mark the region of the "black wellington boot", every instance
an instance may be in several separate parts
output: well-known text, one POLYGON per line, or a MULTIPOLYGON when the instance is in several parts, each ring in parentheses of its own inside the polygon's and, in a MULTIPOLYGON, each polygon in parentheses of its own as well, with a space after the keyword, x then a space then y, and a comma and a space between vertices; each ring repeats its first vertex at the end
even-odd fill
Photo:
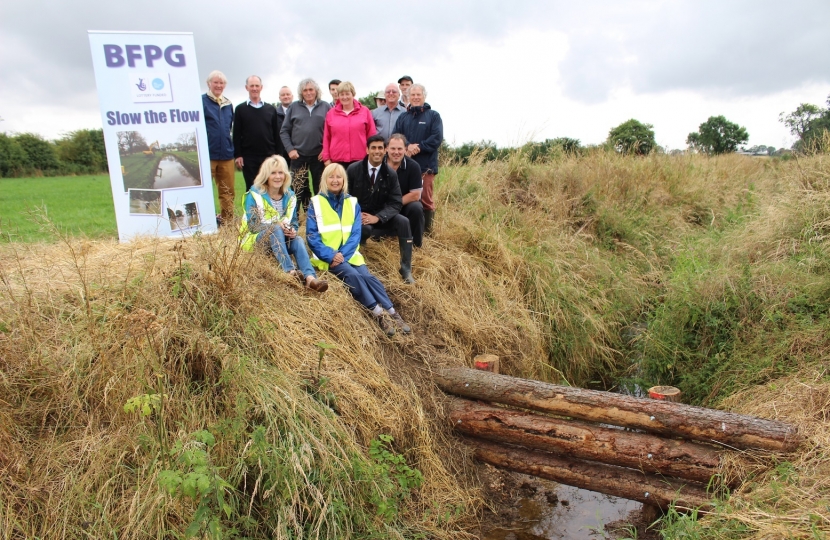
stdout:
POLYGON ((428 235, 431 233, 435 210, 428 210, 424 209, 424 235, 428 235))
POLYGON ((401 265, 399 271, 404 281, 409 284, 414 284, 415 281, 412 275, 412 268, 411 264, 413 244, 413 239, 411 238, 399 238, 399 242, 401 258, 401 265))

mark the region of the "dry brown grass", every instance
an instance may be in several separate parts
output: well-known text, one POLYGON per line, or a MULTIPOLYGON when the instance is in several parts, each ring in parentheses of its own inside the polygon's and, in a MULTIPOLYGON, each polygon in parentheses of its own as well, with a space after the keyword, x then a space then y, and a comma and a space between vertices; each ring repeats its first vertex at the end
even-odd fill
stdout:
POLYGON ((329 292, 319 296, 305 291, 262 254, 234 258, 234 237, 221 235, 178 241, 142 239, 126 244, 72 240, 56 245, 2 246, 0 270, 4 287, 0 301, 0 396, 0 466, 4 479, 0 493, 0 538, 81 536, 85 530, 127 538, 155 537, 186 526, 192 508, 167 499, 155 482, 159 469, 137 441, 142 434, 153 433, 153 424, 121 411, 128 398, 161 389, 169 395, 164 419, 171 440, 208 426, 219 434, 214 459, 227 470, 242 495, 241 510, 265 506, 262 493, 250 492, 258 474, 245 459, 247 442, 236 432, 223 441, 220 427, 234 418, 246 426, 265 425, 272 443, 288 437, 295 467, 289 498, 275 524, 262 526, 275 538, 311 520, 316 536, 334 538, 359 534, 359 530, 336 529, 308 505, 324 508, 336 497, 358 505, 353 487, 309 479, 316 474, 349 479, 349 455, 362 454, 378 433, 393 435, 396 449, 425 474, 424 487, 402 510, 403 522, 387 530, 391 538, 408 528, 444 538, 462 538, 481 501, 466 464, 442 419, 440 398, 431 382, 430 372, 441 365, 466 365, 477 352, 501 353, 510 369, 522 371, 524 359, 542 356, 541 331, 516 294, 517 285, 489 272, 472 257, 431 241, 415 255, 420 280, 415 288, 403 285, 397 275, 397 247, 388 242, 367 246, 365 253, 403 315, 415 326, 414 335, 386 339, 339 282, 332 280, 329 292), (316 376, 317 350, 314 344, 321 339, 337 347, 327 353, 321 372, 337 400, 337 416, 320 407, 303 389, 303 380, 316 376))
POLYGON ((732 493, 728 502, 706 527, 717 530, 727 524, 734 531, 736 522, 743 524, 754 538, 823 538, 830 529, 830 402, 830 384, 826 368, 804 371, 762 386, 752 388, 728 398, 722 405, 737 412, 784 421, 796 425, 807 440, 798 451, 790 455, 777 455, 759 452, 732 453, 727 468, 728 473, 747 479, 742 486, 732 493))
MULTIPOLYGON (((583 385, 597 377, 612 377, 632 367, 624 329, 640 322, 665 291, 673 257, 691 238, 707 243, 710 257, 751 257, 765 264, 783 260, 806 243, 823 245, 830 216, 826 210, 826 167, 819 156, 800 163, 774 163, 737 156, 624 158, 601 152, 582 158, 566 157, 540 167, 515 154, 506 161, 445 168, 437 193, 439 204, 435 233, 414 256, 415 287, 401 283, 395 242, 368 243, 363 253, 405 318, 413 324, 415 335, 387 339, 336 279, 324 296, 306 292, 263 254, 239 255, 232 233, 178 241, 139 239, 128 244, 74 239, 51 245, 1 245, 0 255, 0 538, 111 536, 146 539, 185 529, 194 505, 167 497, 158 487, 158 454, 143 440, 157 431, 157 421, 123 413, 122 406, 132 396, 162 391, 167 394, 163 430, 171 442, 208 427, 218 436, 212 458, 239 493, 237 514, 259 520, 254 532, 267 537, 357 538, 371 530, 389 537, 467 538, 483 501, 471 463, 443 420, 443 399, 429 376, 443 365, 468 365, 476 353, 498 354, 506 373, 583 385), (424 474, 425 484, 401 509, 401 519, 386 526, 374 516, 365 485, 351 483, 371 441, 380 433, 393 435, 395 449, 424 474), (332 343, 320 372, 337 401, 336 415, 305 390, 305 381, 317 375, 317 341, 332 343), (730 226, 715 243, 705 232, 731 222, 743 204, 758 215, 743 226, 730 226), (257 426, 264 427, 269 452, 255 453, 250 435, 257 426), (348 501, 352 513, 331 511, 336 501, 348 501), (814 236, 793 238, 812 223, 814 236)), ((822 473, 826 468, 824 379, 808 382, 802 377, 777 383, 789 393, 784 401, 768 399, 775 388, 767 385, 738 396, 725 405, 750 413, 798 422, 811 439, 803 453, 786 457, 795 472, 772 466, 772 456, 744 455, 733 463, 735 473, 754 473, 756 485, 737 491, 734 516, 771 538, 778 513, 803 531, 803 513, 827 512, 807 499, 828 500, 822 473), (813 399, 800 413, 795 400, 813 399), (802 384, 812 387, 810 396, 799 392, 802 384), (754 411, 750 403, 776 407, 754 411), (773 493, 782 484, 786 497, 773 493)), ((816 355, 826 341, 804 332, 790 345, 816 355)), ((764 280, 771 300, 782 278, 764 280)), ((728 288, 732 276, 713 282, 728 288)))

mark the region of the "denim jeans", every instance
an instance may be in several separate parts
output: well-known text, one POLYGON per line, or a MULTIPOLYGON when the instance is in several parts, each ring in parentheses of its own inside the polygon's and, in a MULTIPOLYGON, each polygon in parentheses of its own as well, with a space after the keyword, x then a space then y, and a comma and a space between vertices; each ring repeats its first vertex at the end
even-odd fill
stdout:
MULTIPOLYGON (((291 260, 291 255, 293 255, 300 272, 305 276, 310 276, 317 277, 312 265, 303 239, 299 235, 292 239, 287 239, 281 227, 277 225, 270 231, 269 240, 269 245, 275 257, 284 270, 287 272, 297 269, 291 260)), ((260 235, 267 234, 264 230, 260 235)))
POLYGON ((374 275, 370 274, 365 265, 355 266, 345 261, 338 265, 329 268, 329 271, 348 286, 350 292, 354 298, 366 308, 372 310, 376 305, 380 304, 383 309, 390 309, 393 305, 387 294, 383 285, 374 275))

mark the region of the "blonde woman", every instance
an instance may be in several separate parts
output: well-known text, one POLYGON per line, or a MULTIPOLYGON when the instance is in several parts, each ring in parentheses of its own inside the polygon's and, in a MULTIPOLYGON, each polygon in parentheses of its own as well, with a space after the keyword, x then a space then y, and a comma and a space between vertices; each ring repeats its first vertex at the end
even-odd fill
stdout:
POLYGON ((326 115, 323 134, 323 147, 321 155, 321 159, 327 166, 333 162, 339 163, 346 168, 352 163, 363 159, 367 155, 366 146, 368 138, 377 133, 374 119, 369 108, 362 105, 355 97, 355 89, 351 82, 341 82, 338 88, 338 100, 336 104, 326 115))
POLYGON ((352 296, 371 312, 387 336, 394 336, 396 323, 406 335, 411 332, 411 328, 396 311, 381 282, 369 272, 359 251, 362 224, 360 207, 356 199, 348 194, 348 181, 345 170, 340 164, 332 163, 326 167, 322 175, 319 194, 313 197, 309 206, 306 224, 308 242, 313 254, 312 265, 321 270, 328 270, 347 285, 352 296))
POLYGON ((285 271, 298 277, 309 288, 318 292, 324 292, 328 287, 326 280, 318 280, 309 259, 304 240, 297 235, 298 224, 297 211, 297 198, 290 186, 291 178, 287 163, 282 156, 275 155, 268 158, 263 162, 250 190, 246 195, 244 203, 245 216, 240 229, 240 240, 242 249, 250 251, 258 241, 267 242, 272 253, 285 271), (292 254, 296 262, 296 267, 291 258, 292 254))

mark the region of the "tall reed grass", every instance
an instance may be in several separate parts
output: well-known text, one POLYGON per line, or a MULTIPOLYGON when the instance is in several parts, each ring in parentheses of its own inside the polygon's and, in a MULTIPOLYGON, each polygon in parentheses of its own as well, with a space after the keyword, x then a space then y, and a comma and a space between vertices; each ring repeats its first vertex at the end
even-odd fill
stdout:
POLYGON ((829 498, 824 483, 809 481, 827 466, 825 443, 827 375, 825 371, 830 284, 828 270, 828 162, 822 155, 784 161, 731 156, 622 156, 597 150, 581 156, 560 154, 541 164, 519 152, 493 163, 472 157, 466 166, 445 165, 436 188, 438 203, 435 232, 414 255, 415 287, 399 283, 396 244, 368 242, 364 255, 416 332, 388 341, 336 280, 324 296, 306 293, 263 254, 240 254, 232 232, 171 242, 143 238, 128 244, 69 238, 52 229, 57 244, 3 244, 0 249, 0 539, 83 537, 149 538, 182 535, 203 507, 225 536, 287 538, 472 538, 482 500, 475 469, 443 420, 443 398, 431 382, 431 372, 444 365, 468 365, 477 353, 498 354, 506 373, 584 386, 675 384, 689 401, 798 422, 812 437, 804 452, 772 462, 770 456, 737 456, 732 465, 757 479, 737 492, 719 515, 699 522, 682 517, 666 523, 667 530, 688 530, 700 535, 775 537, 775 517, 783 515, 797 534, 829 531, 821 501, 829 498), (203 456, 199 466, 210 476, 209 500, 171 495, 162 487, 168 470, 190 471, 182 456, 203 456), (395 471, 372 459, 368 451, 381 434, 394 438, 390 450, 424 475, 422 486, 400 489, 395 471), (136 396, 148 403, 147 415, 124 412, 124 405, 136 396), (798 409, 802 383, 810 388, 810 405, 798 409), (769 492, 788 497, 786 505, 769 504, 769 492), (319 371, 317 342, 329 344, 319 371), (820 517, 795 520, 800 510, 820 517))

